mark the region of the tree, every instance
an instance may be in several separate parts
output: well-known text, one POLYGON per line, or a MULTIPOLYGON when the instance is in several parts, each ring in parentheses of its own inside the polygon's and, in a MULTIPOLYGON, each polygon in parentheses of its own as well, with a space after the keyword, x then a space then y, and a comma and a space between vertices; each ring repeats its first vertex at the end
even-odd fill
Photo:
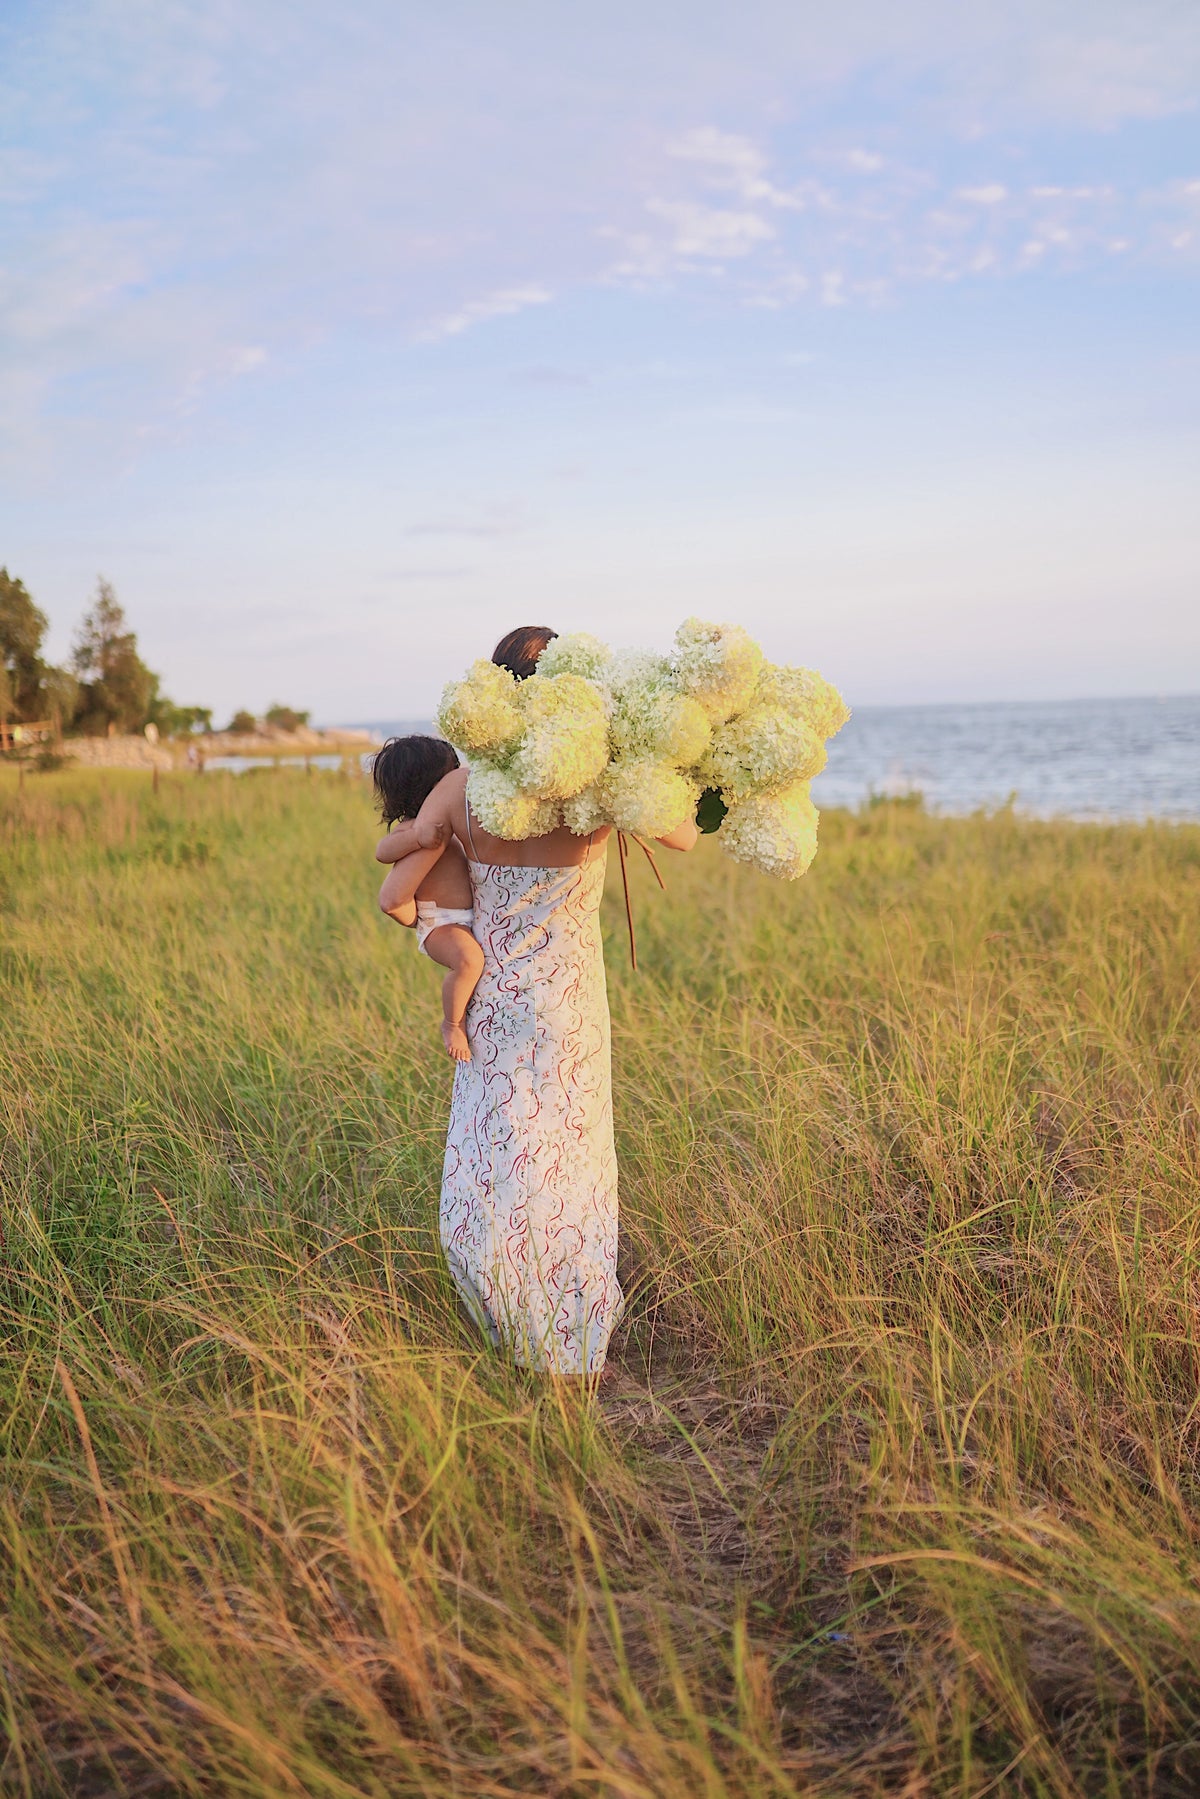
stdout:
POLYGON ((6 673, 12 715, 19 719, 39 718, 39 691, 45 669, 39 651, 49 621, 34 603, 22 581, 9 575, 7 568, 0 568, 0 661, 6 673))
POLYGON ((228 732, 243 735, 251 734, 255 731, 257 723, 255 716, 244 709, 239 709, 233 716, 227 728, 228 732))
POLYGON ((309 711, 298 711, 290 707, 275 703, 265 713, 265 722, 269 725, 287 731, 294 731, 308 725, 310 716, 309 711))
POLYGON ((67 669, 51 665, 43 665, 41 681, 38 694, 39 715, 44 718, 56 719, 62 728, 72 725, 79 704, 80 688, 76 677, 67 669))
POLYGON ((197 732, 210 732, 212 728, 212 709, 194 705, 178 705, 165 696, 156 695, 150 709, 150 719, 164 735, 174 737, 189 736, 197 732))
POLYGON ((0 567, 0 715, 11 721, 31 721, 52 718, 64 725, 73 721, 79 686, 68 671, 46 663, 39 654, 48 621, 32 599, 22 582, 0 567))
POLYGON ((110 729, 130 731, 142 729, 158 696, 158 679, 138 656, 136 634, 128 629, 126 617, 110 583, 100 578, 92 609, 84 618, 74 647, 72 667, 80 682, 79 725, 85 733, 95 734, 110 729))

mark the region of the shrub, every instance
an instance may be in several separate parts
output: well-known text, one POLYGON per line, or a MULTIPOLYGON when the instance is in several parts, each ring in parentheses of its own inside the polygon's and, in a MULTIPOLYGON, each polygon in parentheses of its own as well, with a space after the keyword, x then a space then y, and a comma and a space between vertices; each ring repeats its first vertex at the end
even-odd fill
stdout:
POLYGON ((275 703, 266 711, 265 720, 267 724, 286 731, 295 731, 308 725, 310 717, 309 711, 299 711, 287 706, 275 703))

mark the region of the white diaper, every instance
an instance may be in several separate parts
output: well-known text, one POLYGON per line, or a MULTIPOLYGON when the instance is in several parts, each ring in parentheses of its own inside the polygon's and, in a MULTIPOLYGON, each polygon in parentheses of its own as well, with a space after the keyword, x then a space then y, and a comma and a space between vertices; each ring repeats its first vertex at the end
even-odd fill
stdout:
POLYGON ((425 954, 425 942, 431 931, 444 925, 456 924, 471 929, 474 915, 472 908, 454 908, 442 907, 430 900, 417 900, 417 918, 416 929, 418 949, 425 954))

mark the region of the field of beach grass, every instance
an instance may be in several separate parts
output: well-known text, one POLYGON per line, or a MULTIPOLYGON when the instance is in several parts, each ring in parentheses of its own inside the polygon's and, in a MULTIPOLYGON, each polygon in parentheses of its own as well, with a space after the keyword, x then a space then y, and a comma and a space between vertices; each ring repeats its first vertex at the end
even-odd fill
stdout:
POLYGON ((951 821, 902 803, 827 815, 811 875, 787 888, 735 868, 711 844, 664 862, 665 896, 634 866, 641 970, 630 973, 614 851, 606 906, 627 1309, 613 1384, 595 1396, 517 1374, 482 1349, 454 1305, 437 1247, 436 1208, 451 1071, 438 1042, 438 973, 374 907, 373 825, 365 783, 337 773, 163 776, 0 770, 0 1184, 3 1194, 0 1392, 0 1789, 11 1794, 624 1799, 782 1799, 782 1795, 1194 1795, 1200 1774, 1200 827, 1035 825, 1007 813, 951 821))

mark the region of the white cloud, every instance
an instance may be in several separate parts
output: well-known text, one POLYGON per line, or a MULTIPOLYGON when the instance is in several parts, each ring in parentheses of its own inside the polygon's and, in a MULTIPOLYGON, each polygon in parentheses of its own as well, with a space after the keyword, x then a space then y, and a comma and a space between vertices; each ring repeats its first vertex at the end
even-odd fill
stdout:
POLYGON ((1112 197, 1113 191, 1110 187, 1087 185, 1066 186, 1062 185, 1036 185, 1030 190, 1033 198, 1050 198, 1074 200, 1088 200, 1112 197))
POLYGON ((682 259, 722 259, 743 257, 776 235, 774 226, 760 215, 747 211, 733 211, 689 201, 649 200, 646 211, 666 222, 671 232, 669 247, 673 256, 682 259))
POLYGON ((230 373, 234 375, 242 375, 250 373, 262 366, 267 359, 267 351, 261 345, 245 345, 237 348, 230 353, 229 364, 230 373))
POLYGON ((801 197, 781 189, 767 178, 768 159, 764 153, 747 138, 708 127, 701 127, 686 134, 669 146, 669 152, 675 159, 700 165, 714 186, 731 188, 743 200, 786 209, 801 209, 805 203, 801 197))
POLYGON ((532 307, 548 304, 554 297, 550 289, 536 284, 526 284, 497 290, 436 319, 419 333, 422 340, 431 341, 458 335, 476 325, 498 317, 510 316, 532 307))
POLYGON ((122 227, 78 218, 57 224, 28 243, 27 255, 6 257, 7 267, 0 269, 0 339, 26 352, 46 344, 60 342, 81 330, 89 319, 108 311, 121 296, 135 289, 148 273, 148 254, 135 234, 122 227))
POLYGON ((696 127, 667 145, 681 191, 648 200, 645 213, 667 230, 610 228, 608 235, 622 244, 623 257, 606 271, 607 280, 634 286, 702 271, 723 283, 733 301, 772 310, 810 299, 824 305, 874 304, 901 285, 1003 279, 1041 266, 1081 268, 1116 255, 1162 261, 1168 225, 1191 223, 1195 206, 1188 182, 1178 181, 1149 190, 1120 192, 1109 183, 1039 183, 1026 188, 995 180, 950 184, 934 165, 894 159, 874 170, 871 183, 813 178, 812 166, 846 168, 847 153, 820 144, 792 146, 787 158, 748 137, 711 127, 696 127), (724 201, 732 193, 745 203, 735 209, 724 201))
POLYGON ((1109 129, 1124 121, 1157 119, 1194 108, 1197 76, 1200 71, 1200 16, 1192 6, 1173 6, 1169 0, 1140 0, 1140 4, 1121 4, 1121 0, 1108 0, 1083 10, 1061 4, 1044 6, 1041 19, 1029 19, 1019 92, 1031 113, 1053 121, 1063 120, 1094 129, 1109 129))

